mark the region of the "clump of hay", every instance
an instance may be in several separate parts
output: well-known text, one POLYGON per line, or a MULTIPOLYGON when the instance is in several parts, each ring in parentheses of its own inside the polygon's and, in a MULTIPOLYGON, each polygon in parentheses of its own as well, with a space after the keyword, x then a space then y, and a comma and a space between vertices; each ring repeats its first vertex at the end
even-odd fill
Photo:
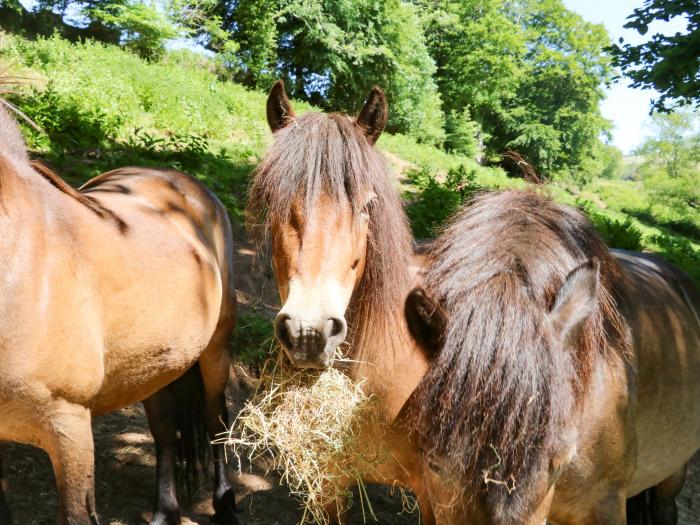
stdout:
POLYGON ((277 470, 292 493, 301 500, 304 512, 301 522, 329 523, 326 507, 334 502, 339 513, 347 508, 351 494, 347 488, 348 477, 357 483, 364 515, 366 509, 373 516, 372 509, 367 503, 361 472, 366 472, 382 460, 376 451, 369 452, 367 443, 359 443, 358 426, 372 422, 375 412, 372 399, 362 390, 362 384, 355 383, 344 373, 335 369, 320 371, 295 369, 280 359, 268 374, 264 369, 260 386, 252 399, 247 402, 229 431, 215 442, 227 444, 238 459, 245 457, 252 463, 264 464, 267 470, 277 470))

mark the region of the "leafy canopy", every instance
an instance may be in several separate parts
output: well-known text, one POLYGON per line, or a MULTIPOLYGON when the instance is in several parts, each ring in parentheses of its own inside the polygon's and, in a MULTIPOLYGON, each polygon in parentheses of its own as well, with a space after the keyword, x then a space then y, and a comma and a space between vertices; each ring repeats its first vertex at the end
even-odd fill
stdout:
POLYGON ((609 40, 603 26, 588 23, 566 8, 560 0, 526 0, 519 2, 504 0, 477 1, 421 0, 426 36, 430 52, 437 65, 436 79, 447 115, 467 113, 476 123, 489 156, 512 148, 523 155, 540 170, 551 173, 566 169, 574 170, 590 155, 608 124, 600 115, 599 104, 603 97, 601 86, 610 76, 610 64, 602 52, 609 40))
POLYGON ((641 35, 647 34, 652 23, 660 21, 668 21, 675 18, 684 18, 686 22, 686 32, 667 36, 661 33, 656 33, 645 43, 638 45, 626 44, 621 37, 619 44, 612 47, 615 63, 632 82, 632 87, 658 90, 662 95, 653 102, 652 110, 667 112, 677 105, 700 105, 700 2, 696 0, 646 0, 643 7, 634 10, 624 27, 634 29, 641 35))
MULTIPOLYGON (((390 131, 407 133, 425 142, 442 142, 444 121, 439 94, 433 78, 435 66, 427 51, 417 10, 412 4, 398 0, 326 0, 313 2, 306 0, 220 0, 209 5, 207 12, 220 20, 222 29, 230 34, 237 47, 228 64, 235 79, 248 86, 266 90, 276 78, 283 78, 288 89, 295 98, 311 102, 325 109, 355 112, 361 107, 372 85, 381 85, 387 93, 392 109, 388 126, 390 131)), ((210 47, 217 41, 204 31, 200 31, 201 39, 210 47)))

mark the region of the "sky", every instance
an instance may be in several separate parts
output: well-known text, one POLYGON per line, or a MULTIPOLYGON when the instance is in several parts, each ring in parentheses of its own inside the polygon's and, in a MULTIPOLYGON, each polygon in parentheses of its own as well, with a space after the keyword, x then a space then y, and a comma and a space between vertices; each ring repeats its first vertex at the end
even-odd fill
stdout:
MULTIPOLYGON (((622 80, 606 90, 606 98, 602 104, 601 109, 604 116, 613 122, 613 143, 625 153, 629 153, 643 141, 648 132, 647 126, 650 101, 657 93, 652 90, 631 89, 627 80, 622 80)), ((645 37, 640 36, 635 30, 624 29, 625 19, 637 8, 642 6, 644 0, 564 0, 564 4, 571 10, 576 12, 588 21, 604 24, 614 43, 620 37, 624 37, 625 41, 634 44, 640 43, 656 32, 667 34, 685 31, 685 22, 679 18, 667 23, 653 24, 645 37)))

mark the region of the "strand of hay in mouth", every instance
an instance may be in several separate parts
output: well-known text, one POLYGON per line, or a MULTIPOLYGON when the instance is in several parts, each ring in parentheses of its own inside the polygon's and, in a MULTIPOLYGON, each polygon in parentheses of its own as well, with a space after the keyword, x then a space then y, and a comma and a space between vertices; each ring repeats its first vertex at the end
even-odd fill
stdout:
POLYGON ((366 472, 380 461, 379 454, 367 454, 367 445, 359 442, 357 429, 360 423, 369 421, 375 412, 371 398, 363 392, 362 385, 354 382, 344 373, 335 369, 320 371, 292 369, 282 357, 268 374, 264 369, 260 386, 253 398, 246 403, 230 430, 214 443, 227 444, 237 458, 246 457, 250 463, 264 463, 266 469, 280 471, 282 482, 287 484, 291 492, 301 500, 304 512, 301 522, 329 523, 329 517, 326 508, 334 502, 339 513, 345 509, 351 495, 346 482, 349 478, 357 483, 363 511, 374 515, 367 501, 360 471, 366 472))

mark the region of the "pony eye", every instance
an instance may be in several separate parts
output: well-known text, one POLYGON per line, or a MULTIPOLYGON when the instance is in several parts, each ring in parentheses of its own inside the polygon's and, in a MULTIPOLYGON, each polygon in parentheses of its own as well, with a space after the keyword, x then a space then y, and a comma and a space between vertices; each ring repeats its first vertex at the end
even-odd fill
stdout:
POLYGON ((372 193, 366 201, 363 208, 363 213, 370 215, 369 214, 376 200, 376 194, 372 193))
POLYGON ((359 263, 360 259, 358 258, 352 263, 351 268, 352 270, 356 269, 359 263))
POLYGON ((441 474, 443 469, 442 468, 440 464, 431 459, 427 459, 427 465, 430 470, 436 474, 441 474))

